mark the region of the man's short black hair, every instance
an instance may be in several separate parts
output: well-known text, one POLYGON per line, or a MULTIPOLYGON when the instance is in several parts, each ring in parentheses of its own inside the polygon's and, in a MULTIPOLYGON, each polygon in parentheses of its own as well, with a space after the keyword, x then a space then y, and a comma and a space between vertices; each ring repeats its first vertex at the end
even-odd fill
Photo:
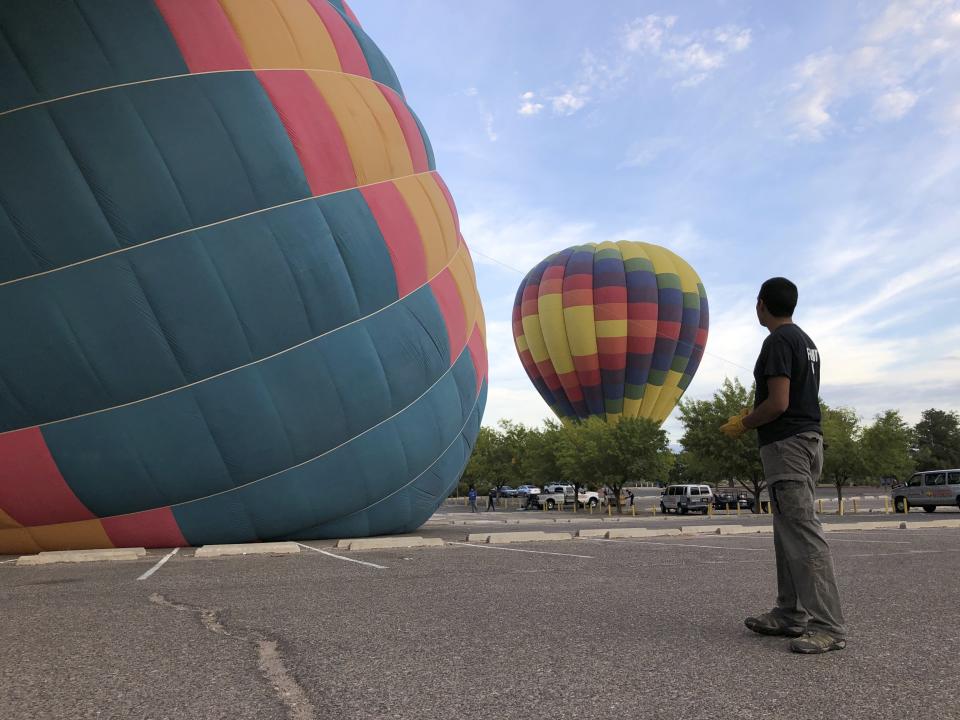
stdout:
POLYGON ((783 277, 775 277, 767 280, 762 284, 757 298, 763 301, 768 311, 775 317, 792 317, 798 300, 798 289, 794 283, 783 277))

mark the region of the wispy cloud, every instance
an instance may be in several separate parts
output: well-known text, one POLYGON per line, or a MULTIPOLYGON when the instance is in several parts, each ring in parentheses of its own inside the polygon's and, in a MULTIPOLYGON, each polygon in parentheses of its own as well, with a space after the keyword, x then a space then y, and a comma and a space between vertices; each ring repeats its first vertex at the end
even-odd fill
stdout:
POLYGON ((589 98, 584 94, 578 94, 570 90, 568 90, 561 95, 550 97, 553 113, 559 115, 571 115, 584 107, 589 98))
POLYGON ((477 87, 469 87, 461 92, 468 97, 473 98, 481 119, 484 132, 489 142, 496 142, 499 136, 495 129, 495 118, 477 87))
POLYGON ((791 80, 787 86, 785 115, 791 138, 809 141, 821 141, 841 126, 838 116, 847 109, 857 124, 866 121, 881 123, 900 120, 914 109, 921 97, 936 86, 942 69, 960 60, 960 5, 954 0, 898 0, 889 4, 884 11, 852 35, 853 41, 850 48, 838 50, 832 48, 811 54, 793 68, 791 80))
POLYGON ((877 97, 873 104, 873 116, 880 121, 890 121, 900 119, 912 109, 918 100, 918 94, 902 88, 895 88, 877 97))
POLYGON ((486 110, 483 110, 484 129, 488 139, 491 142, 496 142, 498 138, 498 135, 494 128, 494 117, 492 113, 486 110))
POLYGON ((521 104, 517 112, 521 115, 530 116, 538 114, 543 110, 544 105, 536 100, 535 92, 529 91, 523 93, 520 97, 521 104))
POLYGON ((623 48, 630 54, 648 55, 659 63, 661 72, 676 79, 678 87, 691 87, 699 84, 724 65, 730 54, 742 52, 750 46, 753 32, 748 28, 730 25, 688 33, 677 32, 678 17, 673 16, 648 15, 633 20, 624 27, 621 38, 623 48))
POLYGON ((550 95, 539 97, 532 91, 527 91, 520 96, 521 102, 517 112, 523 116, 533 116, 538 114, 545 108, 545 103, 549 103, 552 113, 559 116, 568 116, 573 114, 584 107, 590 99, 587 92, 590 88, 586 85, 580 85, 573 88, 568 88, 560 95, 550 95))
POLYGON ((531 268, 551 253, 570 246, 607 239, 598 237, 595 223, 564 220, 546 211, 533 210, 518 214, 510 214, 490 211, 478 211, 464 214, 460 219, 462 232, 474 254, 474 261, 481 264, 497 264, 514 269, 520 273, 516 281, 531 268))
POLYGON ((677 30, 679 19, 675 16, 648 15, 633 20, 617 30, 610 46, 597 51, 588 49, 581 53, 578 71, 571 81, 559 84, 554 90, 528 91, 522 95, 518 113, 527 116, 538 115, 548 104, 553 115, 562 116, 573 115, 593 102, 614 97, 630 79, 638 64, 653 61, 655 73, 671 79, 678 88, 699 85, 725 64, 729 55, 745 51, 752 42, 752 30, 734 25, 727 25, 684 33, 677 30))

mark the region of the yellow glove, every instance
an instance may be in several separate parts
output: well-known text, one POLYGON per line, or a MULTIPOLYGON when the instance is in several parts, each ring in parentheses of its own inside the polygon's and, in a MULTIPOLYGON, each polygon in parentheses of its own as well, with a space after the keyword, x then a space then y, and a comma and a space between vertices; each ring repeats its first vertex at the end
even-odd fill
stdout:
POLYGON ((720 427, 720 431, 730 439, 736 439, 743 435, 748 430, 743 424, 743 419, 750 414, 750 408, 745 408, 738 414, 730 417, 726 423, 720 427))

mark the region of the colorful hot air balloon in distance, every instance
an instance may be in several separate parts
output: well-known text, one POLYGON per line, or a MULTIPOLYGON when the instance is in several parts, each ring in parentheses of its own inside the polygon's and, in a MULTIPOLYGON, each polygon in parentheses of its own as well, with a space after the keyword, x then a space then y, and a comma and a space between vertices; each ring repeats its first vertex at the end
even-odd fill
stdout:
POLYGON ((435 168, 430 141, 407 103, 392 67, 342 0, 31 0, 0 5, 0 554, 114 546, 169 546, 409 532, 424 522, 457 484, 478 433, 487 390, 484 322, 471 261, 450 195, 435 168))
POLYGON ((642 417, 661 423, 667 418, 690 383, 701 361, 707 339, 709 319, 706 292, 697 274, 689 264, 667 248, 642 242, 620 241, 571 247, 549 256, 530 271, 519 286, 513 310, 513 334, 520 359, 533 384, 556 415, 563 421, 598 417, 612 423, 623 417, 642 417))

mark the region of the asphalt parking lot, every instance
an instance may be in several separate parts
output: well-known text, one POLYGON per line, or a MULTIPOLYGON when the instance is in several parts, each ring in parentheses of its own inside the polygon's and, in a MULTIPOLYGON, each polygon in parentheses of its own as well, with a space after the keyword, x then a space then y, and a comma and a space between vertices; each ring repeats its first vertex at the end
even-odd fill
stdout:
MULTIPOLYGON (((958 717, 955 672, 960 636, 955 619, 960 586, 960 529, 839 531, 830 534, 851 635, 848 649, 817 657, 789 654, 784 639, 755 636, 741 625, 745 614, 768 608, 774 593, 773 543, 769 535, 566 541, 503 546, 446 545, 440 548, 346 552, 314 542, 296 555, 201 559, 184 549, 159 566, 165 552, 153 551, 139 561, 29 567, 0 563, 0 709, 10 718, 470 718, 901 718, 958 717)), ((423 532, 462 543, 464 529, 441 518, 423 532)))

